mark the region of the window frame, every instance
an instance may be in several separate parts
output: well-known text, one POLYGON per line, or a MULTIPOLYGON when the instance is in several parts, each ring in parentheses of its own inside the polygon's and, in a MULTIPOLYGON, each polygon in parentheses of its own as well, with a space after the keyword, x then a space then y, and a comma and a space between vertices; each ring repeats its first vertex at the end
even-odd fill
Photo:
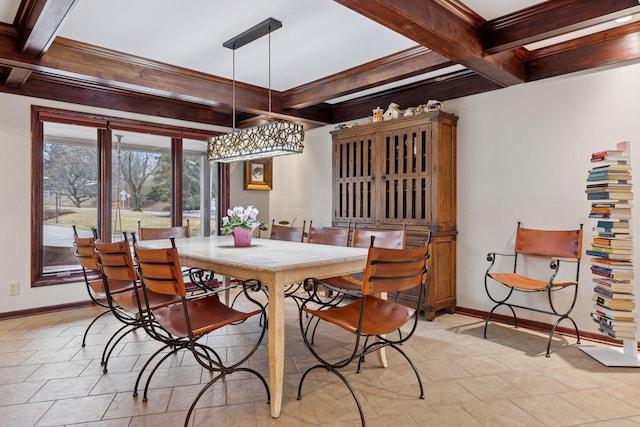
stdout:
MULTIPOLYGON (((182 172, 183 138, 206 141, 212 133, 207 131, 142 121, 33 105, 31 109, 31 179, 32 185, 31 210, 31 286, 35 287, 77 282, 84 280, 81 270, 50 273, 44 273, 43 268, 44 255, 43 250, 43 216, 44 164, 43 160, 44 138, 44 122, 52 122, 84 126, 96 128, 98 178, 97 209, 97 227, 100 239, 107 242, 111 240, 112 212, 111 205, 112 191, 110 183, 112 174, 112 165, 113 131, 123 130, 171 137, 172 190, 171 195, 171 221, 173 226, 182 224, 182 172)), ((227 209, 229 202, 229 166, 219 162, 218 169, 218 183, 217 209, 227 209)))

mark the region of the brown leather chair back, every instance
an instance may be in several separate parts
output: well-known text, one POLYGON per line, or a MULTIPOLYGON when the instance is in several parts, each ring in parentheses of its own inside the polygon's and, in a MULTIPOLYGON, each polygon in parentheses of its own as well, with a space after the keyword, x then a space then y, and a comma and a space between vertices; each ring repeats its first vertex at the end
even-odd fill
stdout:
POLYGON ((416 249, 389 249, 373 247, 369 249, 368 257, 362 284, 362 294, 367 295, 372 293, 397 292, 414 288, 425 284, 429 257, 429 246, 416 249))
POLYGON ((346 246, 348 241, 349 230, 344 228, 327 228, 309 227, 307 241, 309 243, 329 245, 340 246, 346 246))
POLYGON ((155 293, 185 297, 186 293, 177 248, 145 249, 135 246, 135 252, 141 279, 144 286, 149 290, 155 293))
POLYGON ((172 237, 179 238, 189 238, 190 236, 189 225, 185 226, 167 227, 162 228, 140 227, 139 225, 138 232, 138 236, 139 240, 154 240, 167 239, 172 237))
POLYGON ((371 237, 375 236, 373 246, 377 248, 396 249, 404 249, 406 241, 406 229, 394 230, 373 230, 355 229, 352 238, 352 246, 354 247, 367 248, 371 246, 371 237))
POLYGON ((131 254, 130 244, 126 241, 110 243, 104 243, 95 241, 96 253, 99 258, 99 264, 105 277, 111 280, 115 280, 133 282, 137 281, 137 275, 131 254))
POLYGON ((304 237, 304 230, 306 222, 303 222, 303 227, 295 227, 280 225, 272 223, 270 234, 270 239, 277 240, 289 241, 302 242, 304 237))
POLYGON ((515 246, 515 252, 520 254, 563 258, 580 259, 582 255, 582 229, 561 231, 551 230, 537 230, 518 227, 515 246))
POLYGON ((98 256, 95 251, 95 237, 80 238, 76 233, 74 236, 75 256, 77 257, 80 264, 84 269, 100 271, 98 263, 98 256))

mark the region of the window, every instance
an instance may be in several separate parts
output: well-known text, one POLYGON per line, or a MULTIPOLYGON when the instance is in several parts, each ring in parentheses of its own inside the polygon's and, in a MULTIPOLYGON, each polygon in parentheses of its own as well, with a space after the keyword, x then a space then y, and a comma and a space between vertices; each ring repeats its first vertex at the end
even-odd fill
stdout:
POLYGON ((94 227, 103 241, 121 240, 124 232, 130 233, 137 230, 138 224, 149 227, 161 227, 186 224, 188 220, 193 236, 215 234, 218 227, 216 221, 216 200, 228 200, 228 190, 217 186, 218 181, 227 182, 228 168, 206 161, 206 132, 102 116, 32 106, 32 286, 81 281, 79 264, 73 255, 73 225, 81 236, 90 236, 94 227))

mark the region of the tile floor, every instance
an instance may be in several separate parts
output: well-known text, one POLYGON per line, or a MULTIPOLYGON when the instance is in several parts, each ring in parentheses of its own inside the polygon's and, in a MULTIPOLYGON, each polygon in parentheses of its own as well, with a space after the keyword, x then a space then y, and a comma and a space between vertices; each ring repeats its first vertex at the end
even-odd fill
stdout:
MULTIPOLYGON (((389 352, 389 368, 381 369, 373 358, 368 358, 361 374, 345 371, 362 401, 368 426, 623 426, 640 426, 640 368, 606 368, 580 351, 572 338, 555 338, 551 358, 544 357, 546 335, 496 324, 490 325, 489 339, 482 339, 482 320, 458 314, 443 314, 431 322, 421 321, 415 336, 404 348, 420 370, 425 387, 425 400, 418 399, 418 389, 412 371, 399 355, 389 352)), ((108 373, 103 374, 100 359, 104 344, 119 324, 111 315, 102 317, 91 330, 86 347, 81 347, 82 333, 99 310, 94 307, 0 321, 0 426, 24 426, 179 426, 183 424, 189 404, 210 376, 186 352, 170 357, 158 371, 151 382, 148 403, 131 396, 136 376, 146 359, 158 346, 141 331, 130 335, 117 346, 108 364, 108 373)), ((214 385, 201 400, 192 419, 194 426, 347 426, 360 425, 356 407, 348 391, 336 377, 315 370, 305 383, 302 401, 296 400, 297 384, 302 372, 313 360, 300 339, 295 304, 290 302, 287 310, 286 373, 281 418, 272 419, 260 384, 248 375, 236 374, 214 385)), ((223 356, 233 360, 237 351, 254 340, 256 324, 233 327, 208 338, 209 343, 223 349, 223 356)), ((341 332, 326 328, 319 331, 318 346, 323 349, 338 345, 347 337, 341 332)), ((265 342, 249 363, 266 376, 268 372, 265 342)))

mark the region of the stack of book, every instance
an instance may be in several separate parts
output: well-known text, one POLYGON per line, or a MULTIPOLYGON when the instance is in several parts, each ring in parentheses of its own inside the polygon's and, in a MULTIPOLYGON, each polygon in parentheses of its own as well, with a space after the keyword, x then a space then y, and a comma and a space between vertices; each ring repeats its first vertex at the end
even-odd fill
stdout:
POLYGON ((591 159, 593 166, 589 172, 586 191, 588 200, 592 202, 589 218, 598 219, 593 229, 595 234, 590 247, 586 252, 590 257, 594 286, 592 319, 598 324, 598 330, 608 336, 617 339, 635 339, 637 328, 635 313, 636 306, 634 293, 633 244, 631 222, 631 202, 633 198, 628 141, 617 144, 616 150, 606 150, 593 153, 591 159))

